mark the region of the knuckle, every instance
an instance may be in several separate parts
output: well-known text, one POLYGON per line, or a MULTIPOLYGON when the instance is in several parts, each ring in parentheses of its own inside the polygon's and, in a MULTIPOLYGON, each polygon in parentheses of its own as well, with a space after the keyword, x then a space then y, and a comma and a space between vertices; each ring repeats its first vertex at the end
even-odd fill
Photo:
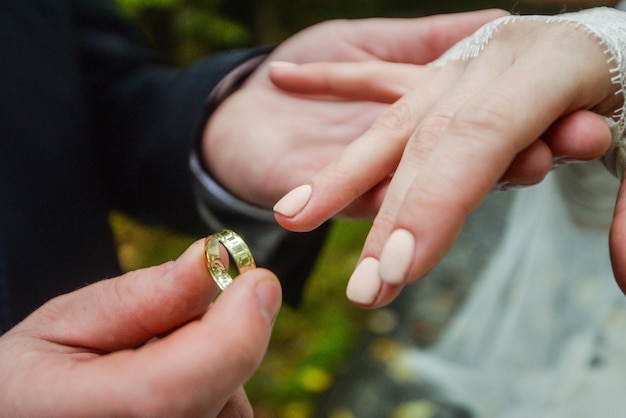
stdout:
POLYGON ((451 118, 444 114, 436 114, 434 115, 429 115, 420 125, 411 141, 407 145, 407 153, 404 154, 408 158, 415 164, 410 164, 417 170, 419 163, 426 161, 437 145, 442 133, 450 123, 451 118))
POLYGON ((508 117, 503 110, 510 108, 510 102, 508 98, 497 93, 493 93, 483 98, 480 104, 469 104, 458 110, 450 123, 449 128, 452 135, 467 140, 480 140, 501 138, 506 129, 508 117))
POLYGON ((437 143, 442 133, 450 123, 452 118, 445 114, 440 113, 436 114, 430 115, 421 123, 416 135, 420 138, 420 143, 429 144, 432 148, 437 143))
POLYGON ((408 135, 412 129, 414 123, 411 110, 408 104, 402 101, 400 101, 390 107, 379 116, 375 121, 371 129, 382 131, 392 131, 408 135))
MULTIPOLYGON (((391 231, 396 222, 396 214, 388 211, 380 211, 377 215, 374 221, 374 224, 372 229, 376 228, 378 230, 391 231)), ((392 202, 393 206, 399 207, 400 202, 401 204, 401 199, 392 199, 396 202, 392 202)))

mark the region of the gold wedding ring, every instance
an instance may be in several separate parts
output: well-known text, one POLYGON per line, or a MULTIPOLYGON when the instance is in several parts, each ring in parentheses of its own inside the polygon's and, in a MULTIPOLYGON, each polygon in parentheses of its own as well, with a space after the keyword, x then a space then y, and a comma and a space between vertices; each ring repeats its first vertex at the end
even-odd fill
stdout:
POLYGON ((249 248, 242 238, 237 234, 231 230, 226 229, 218 233, 208 236, 205 241, 205 253, 207 262, 207 266, 213 279, 220 289, 223 291, 231 284, 238 271, 239 274, 256 267, 253 257, 249 248), (228 254, 230 259, 234 262, 235 267, 234 269, 230 260, 224 260, 220 251, 220 243, 228 254))

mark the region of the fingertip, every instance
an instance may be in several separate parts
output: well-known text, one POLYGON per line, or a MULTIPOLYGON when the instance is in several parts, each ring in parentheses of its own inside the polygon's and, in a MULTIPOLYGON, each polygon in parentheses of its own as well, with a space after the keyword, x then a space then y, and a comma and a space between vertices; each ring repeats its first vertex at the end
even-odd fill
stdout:
POLYGON ((505 172, 499 180, 499 184, 496 185, 496 190, 508 190, 515 187, 537 184, 543 180, 548 173, 555 165, 555 160, 553 160, 553 155, 549 147, 544 141, 537 140, 517 154, 505 172))
POLYGON ((293 69, 299 67, 295 63, 283 61, 273 61, 269 63, 269 76, 272 81, 280 87, 281 85, 287 81, 283 78, 285 77, 290 78, 293 69))
POLYGON ((165 395, 173 390, 189 394, 189 398, 196 397, 199 402, 208 402, 207 397, 213 399, 212 404, 218 405, 231 397, 234 390, 248 380, 260 364, 266 352, 270 339, 274 320, 280 308, 282 296, 279 281, 271 271, 257 267, 239 275, 202 316, 179 327, 165 337, 143 347, 142 354, 142 364, 149 368, 150 372, 143 374, 154 379, 165 395))
POLYGON ((197 300, 202 306, 206 307, 218 292, 218 288, 213 281, 208 270, 204 247, 205 238, 194 241, 174 262, 168 272, 168 276, 173 280, 172 291, 182 295, 192 295, 194 300, 197 300))
MULTIPOLYGON (((232 283, 219 297, 216 302, 220 305, 241 304, 241 298, 248 298, 253 297, 257 310, 270 326, 272 325, 280 309, 282 302, 282 291, 280 282, 273 272, 264 268, 256 268, 245 272, 235 278, 232 283)), ((232 305, 231 306, 225 309, 232 309, 232 305)), ((249 305, 249 301, 244 304, 249 305)))
POLYGON ((312 185, 306 184, 295 188, 282 197, 273 207, 274 212, 284 217, 291 218, 301 212, 310 200, 312 193, 312 185))
MULTIPOLYGON (((205 266, 204 249, 204 243, 206 238, 202 238, 195 241, 190 245, 185 250, 172 264, 172 269, 191 268, 197 269, 197 268, 205 266)), ((199 269, 204 271, 204 268, 199 269)))
POLYGON ((312 203, 313 187, 309 184, 305 184, 297 187, 289 192, 278 201, 273 207, 275 219, 279 225, 288 230, 296 232, 308 232, 318 227, 332 215, 321 214, 319 204, 312 208, 312 203))
POLYGON ((395 229, 391 234, 385 243, 382 250, 380 260, 379 272, 381 279, 385 282, 393 285, 397 285, 401 284, 407 280, 407 275, 413 260, 415 251, 415 240, 411 232, 405 229, 395 229))
POLYGON ((372 257, 367 257, 360 262, 355 269, 348 283, 346 290, 346 297, 353 303, 360 306, 368 306, 374 303, 382 285, 378 272, 379 265, 378 260, 372 257))
POLYGON ((542 136, 543 139, 549 147, 555 157, 567 157, 574 160, 581 161, 587 161, 599 158, 607 151, 611 144, 612 137, 611 130, 602 116, 588 110, 579 110, 568 115, 555 122, 542 136))
POLYGON ((261 273, 267 273, 263 279, 259 280, 255 289, 256 300, 261 313, 270 325, 273 324, 280 310, 282 302, 282 291, 280 283, 274 274, 264 269, 256 269, 261 273))
POLYGON ((64 342, 72 345, 97 348, 106 351, 114 351, 136 346, 154 337, 171 331, 205 312, 216 292, 216 287, 210 280, 204 259, 202 240, 191 245, 177 260, 150 267, 132 271, 118 277, 100 281, 73 292, 62 295, 50 301, 41 308, 49 312, 45 316, 55 315, 59 320, 47 325, 48 333, 60 332, 64 342))

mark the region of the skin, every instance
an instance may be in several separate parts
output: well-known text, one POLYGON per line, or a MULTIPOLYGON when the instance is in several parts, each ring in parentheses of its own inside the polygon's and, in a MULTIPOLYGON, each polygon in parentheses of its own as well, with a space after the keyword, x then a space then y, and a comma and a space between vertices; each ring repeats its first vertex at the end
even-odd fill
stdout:
MULTIPOLYGON (((213 417, 253 416, 242 386, 262 360, 281 301, 280 285, 273 273, 259 268, 241 275, 216 302, 212 302, 217 290, 208 276, 200 241, 176 261, 106 280, 51 300, 0 338, 0 374, 8 383, 0 393, 1 416, 202 416, 213 417)), ((353 170, 356 161, 341 159, 361 149, 362 138, 385 139, 403 109, 412 111, 418 96, 410 79, 387 85, 368 97, 341 98, 330 103, 285 93, 269 83, 269 63, 258 70, 245 85, 219 108, 205 130, 204 147, 208 166, 219 181, 243 199, 269 208, 278 198, 330 163, 313 183, 317 189, 325 175, 334 172, 331 161, 348 162, 344 169, 353 170), (367 129, 374 123, 374 134, 367 129)), ((303 32, 276 49, 269 59, 302 63, 316 61, 427 63, 485 23, 506 13, 494 10, 470 14, 401 21, 371 20, 351 23, 343 21, 325 23, 303 32)), ((313 218, 320 220, 352 205, 352 215, 372 216, 379 210, 400 220, 406 209, 382 202, 382 198, 403 193, 389 178, 413 178, 399 167, 372 182, 359 173, 359 194, 352 191, 350 203, 340 201, 346 185, 339 187, 329 206, 319 205, 318 194, 313 195, 313 218)), ((578 123, 593 130, 593 120, 575 117, 563 126, 553 125, 555 141, 549 147, 556 156, 559 142, 564 156, 571 148, 569 141, 558 141, 559 132, 578 123)), ((390 135, 392 148, 404 149, 417 126, 410 124, 401 131, 411 134, 400 139, 390 135)), ((375 242, 389 230, 374 224, 381 235, 370 238, 363 254, 377 254, 375 242)), ((402 286, 382 288, 377 303, 383 303, 402 286)), ((449 81, 460 74, 458 69, 440 76, 449 81)), ((542 170, 517 176, 530 179, 542 170)), ((519 141, 516 155, 526 149, 519 141)), ((294 217, 293 227, 306 218, 294 217)), ((435 104, 436 91, 428 100, 435 104)), ((409 188, 409 196, 420 193, 409 188)))
MULTIPOLYGON (((597 41, 582 30, 567 24, 546 25, 536 21, 517 21, 502 27, 477 57, 467 61, 452 61, 441 67, 395 68, 400 84, 412 78, 403 72, 413 72, 413 89, 391 105, 363 135, 327 166, 303 183, 311 188, 311 194, 296 211, 290 194, 276 205, 276 219, 282 226, 295 231, 309 230, 358 202, 358 197, 385 184, 384 196, 349 286, 367 285, 371 290, 370 299, 362 296, 354 302, 364 306, 377 307, 390 303, 406 283, 424 276, 445 254, 461 231, 466 218, 492 190, 503 184, 524 185, 539 182, 556 163, 591 160, 602 156, 610 144, 610 133, 602 119, 586 109, 610 116, 622 103, 622 95, 615 95, 617 87, 611 83, 607 59, 597 41), (280 212, 285 205, 290 209, 287 214, 280 212)), ((376 80, 393 76, 388 64, 375 63, 333 65, 320 63, 273 70, 272 78, 276 84, 295 93, 356 99, 371 85, 388 93, 390 89, 376 80), (304 83, 306 88, 295 88, 295 78, 304 83)), ((624 203, 619 200, 611 233, 611 247, 617 280, 624 284, 625 234, 624 203)))
MULTIPOLYGON (((0 338, 0 375, 5 383, 0 394, 0 416, 60 416, 161 416, 252 417, 252 410, 241 386, 257 368, 266 350, 274 318, 280 306, 280 287, 273 273, 259 268, 241 275, 215 303, 211 303, 217 291, 208 275, 201 243, 196 243, 177 261, 106 280, 51 300, 0 338)), ((329 163, 353 140, 366 131, 386 105, 382 103, 347 100, 330 103, 313 102, 278 89, 268 80, 269 64, 262 65, 237 92, 221 104, 208 123, 203 140, 205 162, 216 179, 245 201, 270 208, 279 197, 329 163)), ((337 61, 353 62, 379 60, 425 64, 488 21, 506 14, 496 9, 468 14, 407 20, 332 21, 307 29, 279 46, 268 59, 294 62, 337 61)))
POLYGON ((209 275, 201 241, 191 246, 177 261, 133 272, 94 284, 51 300, 0 338, 0 375, 8 382, 0 392, 1 416, 57 417, 78 416, 152 416, 253 417, 252 410, 241 385, 256 370, 266 350, 274 320, 281 303, 281 289, 276 277, 268 270, 258 269, 244 273, 212 304, 217 289, 209 275))
MULTIPOLYGON (((204 156, 213 176, 227 189, 238 197, 259 206, 271 208, 278 199, 294 187, 300 184, 329 163, 351 142, 368 129, 380 113, 386 108, 385 104, 374 101, 347 100, 335 101, 315 101, 285 93, 272 84, 268 77, 271 62, 280 61, 299 63, 319 61, 344 62, 385 61, 424 64, 433 60, 455 43, 489 21, 507 14, 500 10, 487 10, 477 12, 412 19, 369 19, 352 21, 340 20, 325 22, 307 29, 291 38, 276 49, 240 90, 228 97, 212 116, 206 128, 203 145, 204 156)), ((406 93, 405 86, 399 85, 396 95, 406 93)))

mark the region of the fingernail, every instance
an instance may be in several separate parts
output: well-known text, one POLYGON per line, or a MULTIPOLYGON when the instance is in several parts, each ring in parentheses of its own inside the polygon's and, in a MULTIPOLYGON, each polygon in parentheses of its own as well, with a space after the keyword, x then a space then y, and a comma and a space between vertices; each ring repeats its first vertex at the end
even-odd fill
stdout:
POLYGON ((503 192, 509 190, 513 185, 513 183, 507 182, 499 182, 493 187, 492 191, 497 192, 503 192))
POLYGON ((294 216, 303 209, 310 199, 312 192, 312 187, 309 185, 302 185, 292 190, 279 200, 274 206, 273 210, 276 212, 288 217, 294 216))
POLYGON ((553 168, 557 168, 568 164, 584 162, 581 160, 566 156, 561 156, 563 157, 558 157, 553 159, 552 169, 553 168))
POLYGON ((284 61, 273 61, 269 63, 270 67, 279 68, 290 68, 299 66, 296 63, 284 61))
POLYGON ((281 292, 276 290, 277 284, 270 281, 266 280, 258 284, 255 290, 257 302, 262 313, 266 318, 270 324, 274 323, 276 317, 280 309, 281 303, 281 292))
POLYGON ((408 231, 404 229, 396 229, 389 237, 383 248, 380 259, 379 272, 381 279, 385 282, 392 284, 400 284, 404 282, 413 259, 415 248, 415 242, 412 234, 408 231))
POLYGON ((497 192, 502 192, 523 188, 524 186, 520 184, 511 182, 503 182, 496 184, 492 190, 492 191, 497 192))
POLYGON ((373 303, 380 290, 380 287, 382 283, 378 275, 378 260, 372 257, 369 257, 362 260, 357 266, 350 279, 346 290, 346 294, 349 300, 357 304, 365 305, 369 305, 373 303))

